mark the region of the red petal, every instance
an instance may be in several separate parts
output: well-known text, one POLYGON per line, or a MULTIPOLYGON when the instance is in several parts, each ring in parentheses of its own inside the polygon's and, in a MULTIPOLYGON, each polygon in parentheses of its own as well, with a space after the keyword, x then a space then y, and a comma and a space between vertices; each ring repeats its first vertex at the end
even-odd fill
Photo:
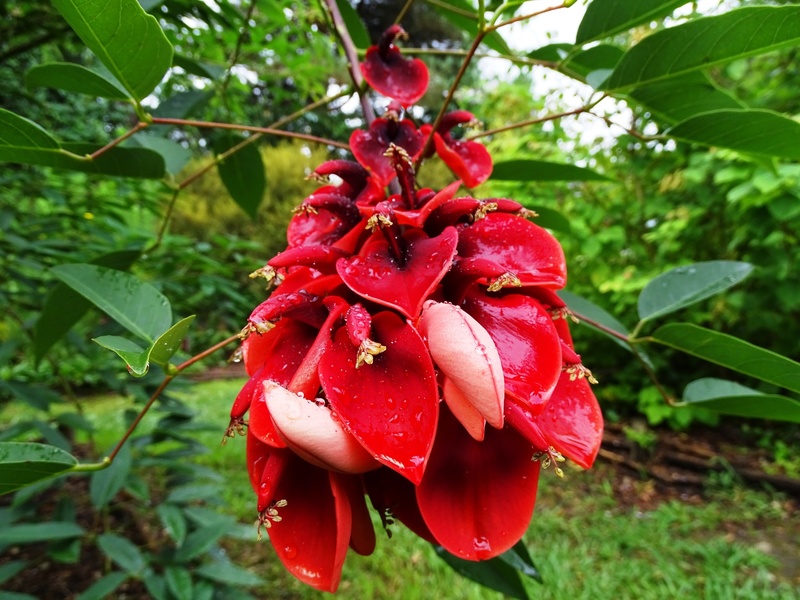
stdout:
POLYGON ((433 135, 437 153, 458 178, 462 179, 467 187, 474 188, 488 179, 491 174, 493 167, 491 156, 486 148, 482 144, 472 141, 446 140, 438 133, 433 135))
POLYGON ((448 228, 440 235, 434 238, 418 238, 409 242, 406 263, 401 269, 389 252, 388 242, 377 240, 374 244, 370 244, 371 253, 364 256, 357 256, 340 260, 337 264, 338 273, 349 288, 364 298, 395 309, 412 319, 418 316, 425 301, 450 268, 455 253, 458 236, 454 228, 448 228))
POLYGON ((416 496, 416 487, 409 481, 390 469, 383 468, 367 473, 362 476, 373 506, 385 518, 392 518, 400 521, 418 536, 431 543, 436 543, 435 539, 428 528, 419 511, 416 496))
POLYGON ((320 209, 315 213, 300 213, 293 216, 287 229, 287 240, 290 247, 322 244, 329 245, 341 238, 350 228, 350 224, 344 221, 332 212, 325 209, 320 209))
POLYGON ((462 304, 465 311, 471 315, 489 332, 498 350, 503 368, 506 395, 511 394, 536 413, 541 412, 557 383, 562 369, 561 343, 550 315, 535 299, 515 293, 500 297, 484 294, 475 286, 468 293, 462 304))
POLYGON ((398 123, 381 118, 373 121, 368 130, 355 130, 350 136, 350 145, 352 153, 361 164, 372 172, 375 177, 384 185, 393 179, 396 173, 389 158, 385 154, 392 143, 406 150, 411 157, 420 151, 423 141, 421 136, 412 122, 406 119, 398 123))
POLYGON ((248 382, 247 386, 253 386, 253 396, 250 408, 248 431, 254 436, 262 442, 276 448, 285 448, 286 444, 281 437, 274 424, 269 410, 264 397, 264 383, 268 378, 264 372, 261 371, 248 382))
POLYGON ((310 326, 290 318, 285 318, 277 322, 274 328, 265 334, 252 333, 242 342, 243 359, 248 375, 252 376, 255 372, 263 367, 267 373, 267 377, 285 386, 302 360, 307 353, 317 334, 316 330, 310 326))
POLYGON ((535 502, 538 481, 539 463, 531 460, 533 450, 528 442, 513 429, 487 429, 484 442, 473 440, 448 411, 442 410, 437 438, 425 476, 416 493, 421 514, 437 541, 451 553, 467 560, 484 560, 497 556, 512 547, 525 533, 531 518, 535 502))
POLYGON ((535 285, 559 289, 566 284, 566 267, 563 251, 557 240, 544 229, 518 216, 502 213, 492 213, 460 232, 458 250, 459 256, 466 258, 479 257, 494 261, 506 271, 514 273, 521 281, 523 285, 535 285))
POLYGON ((360 66, 362 74, 371 87, 382 94, 396 100, 406 107, 416 103, 426 92, 429 81, 429 74, 426 66, 419 58, 407 59, 403 57, 399 49, 394 46, 389 47, 387 52, 382 57, 377 46, 372 46, 367 51, 364 61, 360 66))
POLYGON ((293 455, 289 464, 275 490, 274 501, 286 500, 286 506, 279 509, 280 522, 273 522, 268 530, 271 542, 281 562, 295 577, 319 590, 334 592, 338 586, 351 532, 351 514, 346 492, 335 477, 331 478, 329 472, 311 465, 293 455))
POLYGON ((319 369, 320 379, 327 398, 344 426, 377 460, 395 470, 416 484, 421 480, 433 441, 438 415, 438 394, 433 366, 424 343, 415 329, 393 313, 387 311, 377 314, 373 319, 373 340, 387 347, 384 352, 374 356, 373 364, 355 368, 357 349, 350 340, 345 327, 340 328, 325 350, 319 369))
POLYGON ((354 551, 363 556, 368 556, 374 551, 376 544, 375 531, 366 502, 364 488, 361 477, 354 477, 343 475, 338 475, 339 480, 347 493, 352 513, 352 528, 350 546, 354 551))
POLYGON ((272 448, 268 445, 262 442, 248 429, 246 436, 246 460, 250 482, 254 492, 258 493, 259 485, 261 481, 264 470, 272 448))
POLYGON ((542 413, 536 416, 520 407, 512 407, 512 412, 517 414, 506 413, 512 425, 517 429, 539 449, 544 450, 549 446, 584 468, 590 468, 596 457, 602 441, 603 421, 601 410, 588 381, 584 378, 570 380, 569 374, 563 373, 556 388, 542 413))

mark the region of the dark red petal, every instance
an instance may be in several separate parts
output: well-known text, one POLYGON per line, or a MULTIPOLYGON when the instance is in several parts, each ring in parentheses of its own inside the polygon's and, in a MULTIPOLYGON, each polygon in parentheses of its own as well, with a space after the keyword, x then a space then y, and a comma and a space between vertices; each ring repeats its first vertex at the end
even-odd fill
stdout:
POLYGON ((252 333, 242 342, 243 359, 248 375, 254 375, 260 368, 266 368, 267 377, 283 385, 287 384, 295 370, 302 360, 316 337, 317 333, 313 327, 299 321, 289 318, 279 320, 273 329, 264 334, 252 333))
POLYGON ((385 154, 392 143, 404 149, 412 157, 420 151, 423 141, 421 136, 414 125, 410 120, 404 120, 400 123, 380 118, 373 121, 368 130, 355 130, 350 136, 350 145, 352 153, 361 164, 372 172, 382 185, 388 184, 396 175, 395 170, 390 160, 385 154))
POLYGON ((473 286, 463 301, 462 308, 477 320, 489 333, 496 345, 503 368, 506 395, 513 395, 535 414, 541 412, 559 380, 562 368, 561 343, 549 313, 535 299, 519 294, 511 294, 499 297, 486 294, 473 286))
POLYGON ((435 539, 425 523, 419 511, 416 496, 416 486, 390 469, 382 468, 368 473, 362 476, 371 501, 375 509, 385 518, 390 518, 400 521, 418 536, 431 543, 436 543, 435 539))
POLYGON ((438 134, 434 134, 434 142, 437 153, 454 174, 462 180, 467 187, 474 188, 488 179, 491 174, 493 167, 491 156, 488 151, 482 144, 471 141, 452 140, 446 141, 438 134))
POLYGON ((248 425, 248 431, 259 440, 263 443, 276 448, 285 448, 286 444, 280 435, 272 420, 270 412, 265 401, 263 384, 269 379, 262 370, 248 382, 247 386, 252 386, 253 392, 248 425))
POLYGON ((249 478, 254 492, 258 493, 259 486, 268 459, 273 448, 262 442, 248 429, 246 436, 246 460, 249 478))
POLYGON ((450 268, 455 253, 458 236, 454 228, 447 228, 436 238, 418 238, 409 242, 406 263, 401 268, 390 254, 388 243, 376 237, 376 242, 369 245, 370 253, 364 256, 357 256, 340 260, 337 264, 338 273, 350 289, 364 298, 395 309, 412 319, 418 316, 425 301, 450 268))
POLYGON ((335 272, 335 263, 340 258, 348 256, 348 253, 335 247, 327 245, 307 245, 298 247, 290 248, 285 251, 278 254, 267 262, 268 265, 274 268, 286 268, 296 266, 307 266, 326 274, 331 274, 335 272))
POLYGON ((277 510, 282 520, 272 523, 268 530, 270 539, 278 557, 287 569, 300 580, 322 591, 334 592, 338 586, 351 532, 351 514, 346 491, 342 487, 337 478, 331 478, 328 471, 313 466, 293 455, 289 464, 275 490, 274 501, 285 500, 287 504, 277 510))
POLYGON ((359 554, 365 556, 372 554, 376 545, 375 531, 366 502, 364 488, 361 477, 333 474, 337 475, 343 487, 347 492, 352 514, 352 527, 350 543, 350 547, 359 554))
POLYGON ((408 59, 404 58, 398 48, 394 46, 389 47, 387 52, 382 56, 377 46, 372 46, 367 51, 364 61, 360 66, 362 74, 371 87, 382 94, 398 101, 406 107, 416 103, 426 92, 429 81, 429 75, 426 65, 419 59, 414 58, 408 59))
POLYGON ((332 212, 325 209, 320 209, 315 213, 301 213, 293 215, 287 230, 287 240, 290 247, 322 244, 329 245, 334 243, 350 229, 350 224, 342 219, 332 212))
POLYGON ((372 322, 373 340, 385 346, 387 350, 375 356, 372 364, 366 364, 356 369, 357 348, 350 340, 345 327, 340 328, 326 348, 319 367, 320 381, 331 406, 344 426, 377 460, 395 470, 416 484, 421 480, 433 442, 438 415, 438 394, 433 366, 425 344, 415 329, 394 313, 386 311, 375 315, 372 322))
POLYGON ((527 528, 533 512, 538 484, 539 463, 530 460, 534 451, 529 443, 513 429, 487 429, 483 442, 476 442, 447 410, 442 409, 437 437, 426 474, 417 490, 417 497, 421 514, 437 541, 451 553, 467 560, 486 560, 503 553, 520 540, 527 528))
POLYGON ((479 257, 494 261, 506 271, 514 273, 520 280, 523 285, 535 285, 558 289, 566 284, 566 268, 563 250, 557 240, 544 229, 518 216, 502 213, 492 213, 460 232, 458 250, 459 256, 466 258, 479 257))

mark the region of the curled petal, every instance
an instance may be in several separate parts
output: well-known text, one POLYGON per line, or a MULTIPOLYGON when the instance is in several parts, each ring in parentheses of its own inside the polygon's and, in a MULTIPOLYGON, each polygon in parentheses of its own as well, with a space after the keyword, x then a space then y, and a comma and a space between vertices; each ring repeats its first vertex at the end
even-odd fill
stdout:
POLYGON ((386 32, 380 45, 368 48, 364 61, 360 66, 361 71, 368 84, 382 94, 396 100, 405 107, 416 103, 426 92, 429 80, 429 75, 426 65, 419 59, 405 59, 399 49, 391 43, 396 37, 404 33, 401 28, 397 33, 392 30, 386 32))
POLYGON ((242 342, 243 360, 248 374, 252 376, 259 370, 264 368, 268 378, 286 385, 296 369, 308 351, 317 334, 315 328, 290 318, 280 320, 269 332, 262 334, 253 333, 242 342))
POLYGON ((442 136, 435 132, 434 141, 437 153, 454 174, 462 180, 467 187, 474 188, 488 179, 491 174, 493 167, 491 156, 488 151, 482 144, 472 141, 454 140, 448 135, 442 136))
POLYGON ((416 493, 421 514, 437 541, 454 555, 469 560, 485 560, 503 553, 517 543, 527 529, 534 507, 538 483, 539 463, 531 460, 533 450, 529 443, 513 429, 487 429, 483 443, 472 439, 448 411, 442 410, 439 429, 428 469, 416 493))
POLYGON ((387 311, 374 315, 372 322, 373 337, 376 341, 386 347, 385 351, 373 357, 373 363, 356 367, 356 347, 352 344, 345 327, 341 327, 327 346, 319 366, 320 381, 331 406, 346 429, 379 461, 416 483, 421 480, 434 438, 438 416, 438 393, 433 366, 426 347, 416 330, 394 313, 387 311))
POLYGON ((535 413, 541 412, 557 383, 562 369, 561 343, 549 313, 535 299, 519 294, 510 294, 503 296, 488 295, 473 286, 461 305, 489 334, 495 342, 500 358, 503 370, 506 395, 512 395, 535 413))
POLYGON ((287 240, 290 247, 321 244, 330 245, 337 241, 350 230, 351 224, 333 212, 323 208, 309 212, 301 212, 293 216, 287 229, 287 240))
POLYGON ((310 462, 326 469, 349 473, 361 473, 377 467, 377 463, 343 427, 340 423, 332 418, 330 409, 291 392, 271 381, 265 381, 264 386, 264 398, 277 431, 291 449, 310 462))
POLYGON ((308 585, 323 591, 334 592, 338 587, 351 533, 351 512, 347 494, 336 475, 307 463, 298 457, 290 454, 290 461, 274 492, 274 498, 281 506, 278 510, 279 521, 272 522, 268 529, 270 540, 279 558, 289 572, 308 585))
POLYGON ((471 316, 458 307, 451 304, 431 301, 425 304, 419 326, 421 333, 426 339, 434 362, 485 420, 494 427, 501 428, 503 424, 504 379, 500 356, 494 342, 488 332, 471 316))

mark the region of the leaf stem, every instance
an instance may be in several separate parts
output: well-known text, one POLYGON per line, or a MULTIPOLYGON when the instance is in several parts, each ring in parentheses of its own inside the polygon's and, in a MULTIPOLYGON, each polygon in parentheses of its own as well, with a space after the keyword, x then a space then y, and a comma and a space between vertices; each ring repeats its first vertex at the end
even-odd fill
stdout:
POLYGON ((148 127, 149 123, 140 120, 134 127, 125 133, 89 155, 88 158, 94 160, 112 148, 113 148, 140 131, 148 127))
POLYGON ((587 317, 577 312, 570 308, 570 310, 578 320, 587 324, 597 329, 630 345, 631 343, 628 336, 597 321, 587 317))
POLYGON ((399 24, 409 11, 415 0, 407 0, 402 8, 394 20, 394 24, 399 24))

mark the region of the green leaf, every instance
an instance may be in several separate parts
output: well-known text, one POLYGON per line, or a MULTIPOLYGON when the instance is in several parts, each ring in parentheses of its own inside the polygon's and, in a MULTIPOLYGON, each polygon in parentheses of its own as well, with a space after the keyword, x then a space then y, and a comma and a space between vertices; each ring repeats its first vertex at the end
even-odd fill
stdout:
POLYGON ((498 557, 489 560, 476 562, 464 560, 453 555, 440 546, 435 546, 436 554, 459 574, 488 588, 498 591, 507 596, 521 600, 528 600, 529 597, 516 569, 510 565, 504 560, 498 557))
POLYGON ((132 466, 132 456, 129 444, 124 444, 109 467, 92 474, 90 484, 90 497, 92 504, 96 509, 100 509, 107 505, 125 485, 132 466))
POLYGON ((611 73, 625 52, 619 47, 607 44, 603 44, 578 52, 562 65, 566 71, 570 71, 586 79, 591 74, 602 70, 605 74, 604 80, 611 73))
POLYGON ((115 571, 106 575, 94 583, 82 593, 77 596, 76 600, 102 600, 114 592, 129 576, 124 573, 115 571))
POLYGON ((196 111, 199 111, 209 100, 213 94, 212 92, 197 90, 191 90, 173 95, 161 102, 153 112, 154 116, 161 118, 186 118, 196 111))
POLYGON ((544 583, 542 577, 538 570, 535 566, 523 541, 521 540, 510 549, 499 556, 499 558, 511 566, 516 570, 540 583, 544 583))
MULTIPOLYGON (((249 144, 225 159, 218 166, 218 172, 226 188, 233 199, 251 218, 255 219, 266 190, 266 176, 261 154, 256 144, 249 144)), ((221 154, 237 144, 244 139, 237 136, 224 136, 215 145, 216 154, 221 154)))
MULTIPOLYGON (((592 302, 580 296, 564 290, 560 290, 557 295, 566 303, 568 308, 576 313, 579 319, 583 317, 601 325, 605 328, 612 330, 627 338, 630 334, 627 328, 613 316, 604 309, 592 302)), ((600 328, 587 321, 581 320, 581 323, 586 325, 605 335, 627 350, 632 351, 630 345, 618 337, 602 328, 600 328)))
POLYGON ((609 179, 589 169, 567 164, 527 159, 516 159, 495 163, 492 173, 492 179, 502 181, 609 181, 609 179))
POLYGON ((187 523, 182 511, 177 505, 165 503, 158 506, 157 512, 162 523, 166 531, 179 547, 183 542, 186 536, 187 530, 187 523))
POLYGON ((742 152, 785 158, 793 160, 800 160, 800 146, 797 142, 800 131, 800 123, 788 117, 772 111, 756 109, 727 109, 696 115, 678 123, 666 133, 672 137, 706 145, 728 148, 742 152))
POLYGON ((800 393, 800 363, 732 336, 687 323, 672 323, 660 327, 649 338, 645 338, 760 380, 800 393))
POLYGON ((167 566, 165 570, 165 578, 168 589, 177 600, 192 600, 192 576, 186 568, 175 566, 167 566))
POLYGON ((177 54, 173 56, 173 64, 183 69, 188 73, 196 76, 213 80, 217 80, 221 78, 226 74, 227 67, 219 64, 197 61, 190 57, 177 54))
MULTIPOLYGON (((37 364, 50 348, 76 323, 82 318, 91 307, 92 303, 63 283, 59 283, 48 296, 39 318, 34 329, 34 345, 35 359, 37 364)), ((122 270, 127 270, 138 258, 142 253, 138 250, 123 250, 98 257, 92 260, 91 264, 122 270)))
POLYGON ((140 133, 133 137, 131 141, 141 146, 159 154, 163 158, 166 171, 170 174, 177 175, 191 158, 191 151, 180 144, 174 141, 154 135, 144 133, 140 133))
POLYGON ((234 564, 229 562, 211 563, 204 564, 194 570, 197 575, 206 579, 216 582, 233 585, 250 586, 258 585, 264 582, 262 579, 253 573, 234 564))
POLYGON ((145 557, 137 547, 127 539, 115 534, 102 534, 97 539, 97 544, 106 556, 117 565, 132 575, 140 575, 143 571, 147 563, 145 557))
POLYGON ((131 374, 136 377, 143 377, 149 370, 149 360, 150 348, 143 348, 134 342, 122 337, 121 336, 101 336, 92 340, 97 344, 115 353, 125 362, 128 369, 131 374))
POLYGON ((369 34, 360 17, 348 0, 335 0, 347 29, 354 44, 358 49, 365 50, 371 45, 369 34))
POLYGON ((79 537, 85 534, 85 530, 74 522, 64 521, 50 521, 41 523, 30 523, 18 524, 6 527, 0 532, 0 544, 21 544, 54 541, 79 537))
POLYGON ((71 264, 54 267, 52 271, 56 276, 85 297, 125 328, 151 344, 164 332, 170 328, 172 317, 170 303, 162 294, 152 286, 127 273, 88 264, 71 264))
POLYGON ((559 62, 565 59, 573 49, 572 44, 561 43, 557 43, 553 44, 549 44, 533 50, 527 54, 527 58, 544 61, 555 62, 559 62))
POLYGON ((196 315, 192 315, 183 319, 174 325, 157 339, 150 350, 150 360, 155 363, 162 366, 166 365, 172 357, 180 348, 181 344, 185 338, 196 315))
POLYGON ((641 320, 651 320, 676 311, 708 298, 737 284, 752 272, 753 266, 749 263, 733 261, 707 261, 675 268, 652 279, 641 292, 638 299, 638 313, 641 320))
POLYGON ((635 88, 629 95, 653 113, 671 122, 676 122, 703 113, 728 109, 742 109, 746 106, 738 99, 728 92, 718 87, 704 74, 697 72, 684 76, 635 88))
POLYGON ((40 87, 48 87, 98 97, 124 100, 129 99, 127 92, 120 87, 118 82, 112 80, 104 75, 77 64, 56 62, 36 66, 28 70, 25 77, 27 88, 40 87))
POLYGON ((704 378, 692 382, 684 389, 683 402, 687 405, 695 406, 734 416, 751 417, 800 423, 800 401, 789 397, 771 394, 765 394, 731 381, 712 378, 704 378))
MULTIPOLYGON (((438 13, 452 24, 464 31, 473 39, 478 31, 478 16, 474 8, 470 3, 463 0, 443 0, 431 5, 438 13)), ((513 54, 502 36, 497 31, 493 31, 484 37, 482 43, 491 49, 501 54, 513 54)))
POLYGON ((740 8, 718 16, 705 17, 654 33, 626 52, 611 76, 605 83, 606 90, 618 90, 662 80, 712 66, 794 45, 800 42, 800 6, 761 6, 740 8))
POLYGON ((587 42, 611 36, 618 33, 627 31, 636 26, 669 14, 676 8, 686 3, 686 0, 593 0, 589 5, 579 26, 576 38, 576 44, 583 44, 587 42))
POLYGON ((6 390, 22 402, 39 410, 48 411, 51 404, 57 404, 61 402, 62 397, 57 393, 51 389, 43 385, 32 384, 15 381, 0 382, 0 387, 6 390))
POLYGON ((78 462, 74 456, 56 447, 38 443, 26 442, 0 442, 0 494, 5 494, 40 481, 47 479, 68 471, 78 462))
POLYGON ((529 198, 524 198, 520 201, 526 208, 535 212, 537 216, 535 218, 535 223, 540 226, 546 228, 567 233, 571 233, 571 225, 568 219, 560 212, 544 206, 540 206, 529 202, 529 198))
POLYGON ((23 560, 16 560, 0 565, 0 585, 1 585, 12 578, 26 567, 29 563, 23 560))
POLYGON ((173 49, 160 27, 156 18, 146 13, 136 0, 105 0, 100 4, 91 0, 53 0, 53 4, 81 39, 131 95, 134 99, 141 100, 153 91, 171 65, 173 49))
POLYGON ((224 529, 214 526, 208 526, 197 530, 188 535, 183 543, 178 549, 175 556, 175 560, 179 562, 186 562, 201 555, 209 550, 225 533, 224 529))

